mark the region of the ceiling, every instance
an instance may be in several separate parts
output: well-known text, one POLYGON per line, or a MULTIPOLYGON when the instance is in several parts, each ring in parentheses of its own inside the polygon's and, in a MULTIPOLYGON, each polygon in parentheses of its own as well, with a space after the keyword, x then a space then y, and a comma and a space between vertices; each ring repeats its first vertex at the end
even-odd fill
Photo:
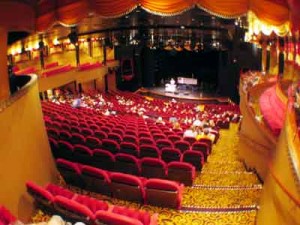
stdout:
MULTIPOLYGON (((96 38, 108 38, 112 42, 122 44, 127 44, 138 43, 143 40, 147 43, 157 44, 162 41, 165 45, 171 39, 177 43, 182 44, 186 41, 190 41, 194 43, 200 42, 206 45, 210 45, 213 41, 223 43, 223 46, 227 42, 232 40, 233 34, 237 25, 244 27, 248 26, 245 17, 237 19, 225 19, 213 16, 198 8, 193 8, 179 15, 171 16, 160 16, 149 13, 139 7, 130 13, 118 18, 103 18, 90 13, 87 18, 83 19, 76 27, 79 39, 96 38)), ((42 34, 43 40, 51 44, 53 40, 57 40, 61 42, 67 41, 72 28, 57 24, 47 31, 42 34)), ((24 45, 30 42, 37 42, 41 39, 41 34, 34 34, 23 40, 24 45)))

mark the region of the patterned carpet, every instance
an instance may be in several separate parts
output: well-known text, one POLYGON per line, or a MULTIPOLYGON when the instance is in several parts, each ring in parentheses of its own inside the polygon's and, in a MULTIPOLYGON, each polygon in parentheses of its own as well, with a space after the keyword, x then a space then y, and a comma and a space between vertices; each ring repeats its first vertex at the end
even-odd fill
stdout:
MULTIPOLYGON (((247 172, 243 164, 239 161, 237 153, 237 145, 239 138, 237 132, 238 128, 238 124, 232 124, 230 130, 222 130, 220 139, 213 149, 212 154, 208 157, 208 161, 203 168, 201 173, 198 173, 195 181, 195 185, 191 187, 184 187, 182 210, 179 211, 127 202, 122 200, 114 199, 94 193, 88 193, 84 191, 85 194, 89 194, 96 198, 105 200, 112 204, 116 204, 146 210, 152 213, 158 213, 159 225, 255 225, 256 210, 261 192, 261 186, 255 174, 247 172)), ((40 220, 35 217, 35 221, 40 220)))

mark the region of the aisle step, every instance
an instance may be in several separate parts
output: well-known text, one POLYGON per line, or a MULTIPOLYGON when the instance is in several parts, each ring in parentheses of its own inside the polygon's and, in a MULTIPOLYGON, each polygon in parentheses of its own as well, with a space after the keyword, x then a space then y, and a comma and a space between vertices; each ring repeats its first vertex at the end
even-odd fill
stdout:
POLYGON ((233 187, 237 186, 246 187, 251 186, 258 185, 261 183, 260 182, 256 175, 251 172, 222 172, 218 173, 210 172, 202 172, 202 173, 198 175, 194 181, 194 186, 200 185, 205 186, 216 186, 233 187))
POLYGON ((182 206, 186 208, 218 209, 229 209, 227 210, 238 208, 243 208, 241 209, 248 208, 255 209, 258 204, 261 192, 261 188, 245 188, 241 189, 229 188, 221 188, 217 189, 213 188, 199 188, 185 187, 183 194, 182 206))

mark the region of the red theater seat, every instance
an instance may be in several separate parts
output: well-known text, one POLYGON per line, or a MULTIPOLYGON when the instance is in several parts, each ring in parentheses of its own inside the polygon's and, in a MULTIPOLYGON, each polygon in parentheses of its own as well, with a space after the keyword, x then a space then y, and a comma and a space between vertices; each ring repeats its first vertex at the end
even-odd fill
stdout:
POLYGON ((139 220, 125 216, 121 215, 111 212, 102 211, 98 211, 95 215, 96 219, 96 224, 99 225, 144 225, 139 220))
POLYGON ((140 168, 139 161, 135 156, 123 153, 119 153, 115 155, 115 171, 120 172, 126 173, 134 175, 140 175, 140 168))
POLYGON ((59 186, 52 184, 48 184, 47 186, 46 184, 45 190, 49 191, 53 196, 62 196, 69 199, 72 199, 74 195, 74 193, 67 189, 60 186, 59 186))
POLYGON ((151 217, 149 213, 147 212, 142 211, 119 206, 114 206, 112 210, 112 212, 117 214, 129 217, 135 219, 139 220, 144 225, 150 225, 151 221, 151 217))
POLYGON ((160 152, 158 148, 154 145, 147 144, 144 144, 140 145, 140 158, 149 157, 156 158, 160 158, 160 152))
POLYGON ((119 143, 114 140, 109 139, 107 138, 108 139, 103 139, 102 142, 102 148, 109 151, 114 154, 119 152, 120 148, 119 143))
POLYGON ((67 220, 72 222, 76 222, 80 221, 86 224, 91 224, 93 220, 94 222, 95 217, 92 211, 87 207, 78 202, 69 199, 61 196, 56 196, 53 201, 54 205, 54 209, 67 220))
POLYGON ((179 151, 184 152, 190 149, 190 143, 186 141, 176 141, 174 144, 174 146, 175 148, 181 150, 179 151))
POLYGON ((176 161, 180 161, 181 155, 181 154, 180 150, 173 148, 166 147, 161 150, 161 159, 167 163, 169 162, 176 161))
POLYGON ((110 152, 106 150, 99 149, 95 149, 93 152, 93 160, 91 160, 91 165, 93 165, 95 167, 106 170, 110 170, 110 171, 114 170, 115 164, 115 156, 110 152))
POLYGON ((207 159, 207 158, 210 152, 210 149, 208 144, 203 142, 196 142, 192 145, 191 150, 196 151, 202 152, 204 157, 204 160, 206 163, 207 159))
POLYGON ((87 136, 86 139, 85 145, 89 147, 91 150, 95 149, 100 148, 102 144, 100 140, 98 138, 91 136, 87 136))
POLYGON ((73 145, 77 144, 81 144, 84 145, 86 140, 85 141, 85 137, 82 135, 78 133, 73 133, 71 138, 70 141, 73 145))
POLYGON ((166 170, 167 166, 165 162, 159 159, 155 158, 144 157, 146 158, 142 158, 140 162, 141 170, 141 176, 148 178, 160 178, 162 179, 166 177, 166 170))
POLYGON ((124 153, 129 154, 134 156, 139 157, 139 155, 140 153, 137 145, 133 143, 127 142, 122 142, 120 145, 120 153, 124 153))
POLYGON ((168 165, 168 179, 180 182, 181 183, 188 186, 192 186, 196 173, 195 172, 195 167, 188 163, 182 162, 170 162, 168 165))
POLYGON ((82 166, 81 171, 81 175, 85 185, 84 185, 86 190, 99 193, 110 196, 111 194, 110 188, 111 182, 109 175, 106 171, 94 167, 88 166, 82 166))
POLYGON ((156 144, 154 140, 151 138, 145 137, 141 137, 139 140, 140 145, 145 144, 151 145, 155 145, 156 144))
POLYGON ((76 195, 76 196, 73 200, 85 206, 93 212, 91 213, 95 213, 99 210, 107 211, 109 207, 108 204, 100 200, 95 199, 84 195, 76 195))
POLYGON ((57 159, 56 161, 57 167, 62 176, 67 184, 69 185, 73 185, 78 187, 82 187, 83 183, 81 179, 80 180, 81 173, 80 169, 77 164, 63 159, 57 159))
POLYGON ((167 139, 160 139, 156 141, 156 144, 159 149, 161 149, 165 147, 173 147, 173 143, 169 140, 167 139))
POLYGON ((83 145, 77 144, 75 145, 74 146, 74 152, 73 150, 74 161, 84 164, 90 164, 90 163, 92 159, 93 154, 92 150, 91 150, 87 147, 83 145))
POLYGON ((52 207, 51 203, 52 204, 54 197, 50 192, 41 187, 30 181, 26 182, 26 188, 28 193, 34 198, 38 205, 42 207, 46 207, 48 209, 52 207))
POLYGON ((145 203, 148 204, 163 207, 174 208, 179 209, 181 208, 182 194, 182 188, 184 188, 177 183, 173 181, 164 180, 158 179, 149 179, 144 183, 145 189, 145 203))
POLYGON ((202 152, 190 150, 191 151, 187 151, 182 154, 182 158, 181 160, 182 162, 186 162, 192 164, 196 169, 196 170, 200 171, 204 162, 204 157, 202 152))
POLYGON ((99 130, 97 130, 94 132, 94 136, 98 138, 100 139, 98 140, 101 140, 107 138, 107 134, 103 131, 99 130))
POLYGON ((133 201, 141 203, 145 202, 144 201, 144 190, 142 181, 137 177, 132 175, 120 173, 113 173, 110 175, 111 183, 111 188, 113 197, 129 201, 133 201))
POLYGON ((61 140, 59 141, 58 142, 59 156, 62 158, 69 160, 72 160, 73 158, 73 153, 74 149, 73 145, 66 141, 61 140))

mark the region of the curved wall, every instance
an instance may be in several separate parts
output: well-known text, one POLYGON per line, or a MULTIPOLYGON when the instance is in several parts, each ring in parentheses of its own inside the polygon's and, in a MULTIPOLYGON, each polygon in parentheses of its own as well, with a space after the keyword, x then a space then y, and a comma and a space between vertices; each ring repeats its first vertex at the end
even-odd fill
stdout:
POLYGON ((270 172, 265 182, 263 192, 257 217, 257 225, 264 225, 268 220, 268 224, 277 225, 287 224, 292 225, 300 224, 300 146, 300 142, 295 121, 295 116, 292 107, 290 106, 287 114, 286 121, 279 138, 274 157, 269 164, 269 170, 270 172))
POLYGON ((260 122, 255 118, 256 114, 253 109, 250 105, 251 104, 249 100, 251 98, 256 98, 267 88, 275 84, 273 82, 267 82, 258 85, 252 88, 248 93, 243 91, 242 87, 240 87, 240 108, 243 118, 241 123, 240 134, 239 151, 239 155, 249 169, 253 169, 256 170, 261 179, 265 178, 268 172, 268 163, 271 158, 276 145, 276 139, 264 124, 263 122, 260 122))
POLYGON ((0 113, 0 157, 1 161, 0 166, 0 203, 6 207, 17 217, 24 222, 28 221, 33 209, 32 198, 26 193, 25 182, 31 180, 42 185, 48 182, 54 182, 58 176, 54 161, 52 157, 44 124, 37 81, 37 77, 33 75, 31 81, 24 87, 20 90, 6 102, 2 102, 0 113))

